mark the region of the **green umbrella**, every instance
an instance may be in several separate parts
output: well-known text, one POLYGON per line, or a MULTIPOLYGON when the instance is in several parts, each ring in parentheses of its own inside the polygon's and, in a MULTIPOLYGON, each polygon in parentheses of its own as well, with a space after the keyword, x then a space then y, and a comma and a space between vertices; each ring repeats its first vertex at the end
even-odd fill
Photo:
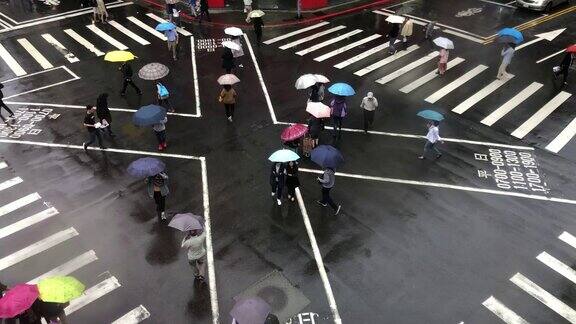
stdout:
POLYGON ((85 286, 81 282, 74 278, 69 276, 56 276, 43 279, 37 284, 40 295, 40 299, 46 302, 65 303, 80 296, 85 291, 85 286))

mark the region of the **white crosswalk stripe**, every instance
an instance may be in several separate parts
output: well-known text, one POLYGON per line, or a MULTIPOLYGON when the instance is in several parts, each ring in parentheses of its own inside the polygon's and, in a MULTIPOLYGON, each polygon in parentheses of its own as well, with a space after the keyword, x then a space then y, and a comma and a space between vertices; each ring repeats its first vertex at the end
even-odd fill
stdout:
POLYGON ((28 217, 18 221, 10 225, 0 228, 0 239, 4 238, 8 236, 26 228, 58 214, 58 211, 52 207, 47 209, 28 217))
POLYGON ((131 16, 130 16, 126 18, 139 27, 153 35, 163 41, 167 40, 165 35, 157 31, 153 28, 143 22, 135 17, 131 16))
POLYGON ((12 202, 0 207, 0 217, 5 215, 20 208, 25 206, 38 200, 41 198, 39 194, 38 193, 34 193, 18 199, 12 202))
MULTIPOLYGON (((401 88, 400 91, 404 93, 409 93, 421 86, 438 77, 439 77, 438 70, 434 68, 434 70, 414 81, 401 88)), ((465 59, 458 57, 455 58, 447 63, 446 71, 447 71, 461 63, 465 61, 465 59)))
POLYGON ((544 148, 552 152, 557 153, 576 135, 576 118, 575 118, 544 148))
POLYGON ((376 82, 381 84, 385 84, 397 78, 418 67, 422 65, 439 56, 439 51, 435 51, 417 60, 412 62, 393 72, 380 79, 376 80, 376 82))
POLYGON ((0 184, 0 191, 7 189, 18 184, 23 182, 23 180, 19 177, 15 177, 13 178, 5 181, 1 183, 0 184))
POLYGON ((374 63, 353 73, 358 76, 363 76, 380 68, 400 58, 401 58, 418 49, 420 47, 417 45, 412 45, 405 50, 397 52, 394 54, 389 56, 384 59, 374 63))
POLYGON ((491 296, 481 304, 484 306, 497 316, 503 321, 508 324, 530 324, 527 321, 511 310, 503 304, 498 300, 492 296, 491 296))
POLYGON ((315 61, 320 62, 340 54, 344 52, 352 49, 369 42, 379 38, 383 36, 378 34, 374 34, 367 37, 347 45, 339 48, 335 50, 322 55, 318 57, 314 58, 315 61))
POLYGON ((513 97, 494 111, 489 115, 482 120, 481 123, 488 126, 492 126, 496 122, 507 114, 527 99, 537 91, 544 86, 542 84, 534 82, 528 86, 513 97))
POLYGON ((323 21, 319 23, 308 27, 307 27, 291 32, 282 35, 263 42, 263 43, 268 45, 293 36, 324 26, 328 24, 329 24, 329 22, 323 21))
POLYGON ((576 271, 570 267, 546 252, 541 252, 536 258, 543 263, 549 267, 569 280, 576 284, 576 271))
POLYGON ((63 31, 80 44, 86 48, 97 56, 102 56, 106 53, 104 53, 98 49, 93 44, 77 33, 74 30, 70 29, 66 29, 63 31))
MULTIPOLYGON (((389 42, 386 42, 370 49, 360 54, 354 56, 346 60, 335 65, 334 64, 334 68, 341 69, 348 66, 352 64, 360 61, 372 55, 380 52, 385 49, 389 47, 389 42)), ((395 44, 399 42, 400 41, 396 41, 395 44)))
POLYGON ((98 259, 94 251, 90 250, 82 254, 47 272, 29 281, 28 280, 28 284, 37 284, 41 280, 45 278, 56 276, 64 276, 68 275, 81 268, 97 260, 98 259))
POLYGON ((479 65, 474 68, 442 88, 431 95, 424 100, 430 103, 434 103, 436 102, 454 90, 463 85, 470 80, 488 68, 487 66, 483 65, 479 65))
POLYGON ((25 70, 21 67, 8 51, 0 44, 0 57, 17 76, 22 76, 27 74, 25 70))
POLYGON ((70 305, 65 308, 66 315, 69 315, 82 308, 101 297, 120 287, 120 284, 116 278, 113 276, 106 279, 94 286, 89 288, 79 297, 70 301, 70 305))
POLYGON ((576 249, 576 237, 571 234, 567 232, 563 232, 558 238, 566 243, 576 249))
MULTIPOLYGON (((168 22, 168 21, 152 13, 147 13, 146 15, 151 18, 160 23, 163 23, 168 22)), ((184 36, 191 36, 192 34, 183 28, 181 27, 177 27, 177 32, 184 36)))
POLYGON ((355 29, 355 30, 349 32, 331 39, 325 41, 312 46, 306 49, 296 52, 296 54, 302 56, 310 53, 322 48, 338 42, 342 40, 346 39, 354 35, 362 32, 363 31, 359 29, 355 29))
POLYGON ((115 47, 119 50, 126 50, 129 48, 128 47, 112 37, 96 26, 94 25, 87 25, 86 27, 100 37, 110 44, 115 47))
POLYGON ((518 138, 523 138, 539 124, 548 116, 568 99, 572 94, 562 91, 552 99, 541 108, 533 115, 515 130, 513 131, 511 135, 518 138))
POLYGON ((346 26, 340 25, 341 26, 334 27, 327 30, 322 31, 298 40, 292 42, 279 47, 281 50, 285 50, 296 46, 310 41, 323 36, 333 33, 346 28, 346 26))
POLYGON ((129 312, 113 322, 111 323, 114 324, 136 324, 141 322, 149 317, 150 317, 150 313, 148 311, 143 305, 139 305, 139 306, 135 308, 129 312))
POLYGON ((112 20, 108 22, 108 23, 119 31, 132 39, 142 45, 149 45, 150 43, 145 39, 136 34, 122 25, 117 22, 113 20, 112 20))
POLYGON ((54 47, 71 63, 79 62, 79 59, 63 45, 51 35, 49 34, 42 34, 41 36, 50 44, 54 47))
POLYGON ((509 78, 497 79, 492 82, 458 105, 452 110, 454 113, 461 114, 463 113, 495 91, 515 76, 513 75, 509 75, 509 78))
POLYGON ((17 40, 20 45, 30 54, 43 69, 48 69, 53 68, 53 66, 28 40, 24 38, 21 38, 17 40))

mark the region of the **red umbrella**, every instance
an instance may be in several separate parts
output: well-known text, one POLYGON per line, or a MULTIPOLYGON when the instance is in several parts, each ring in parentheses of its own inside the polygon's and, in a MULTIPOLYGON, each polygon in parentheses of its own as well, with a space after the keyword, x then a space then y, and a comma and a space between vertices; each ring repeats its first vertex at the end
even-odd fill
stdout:
POLYGON ((34 302, 38 297, 39 293, 38 289, 36 285, 19 284, 7 291, 7 292, 0 300, 0 318, 12 318, 24 312, 29 309, 34 302))
POLYGON ((300 124, 294 124, 284 129, 281 134, 281 140, 285 142, 293 141, 298 139, 302 137, 308 132, 308 128, 306 125, 300 124))
POLYGON ((566 50, 566 52, 572 53, 576 53, 576 44, 569 46, 566 50))

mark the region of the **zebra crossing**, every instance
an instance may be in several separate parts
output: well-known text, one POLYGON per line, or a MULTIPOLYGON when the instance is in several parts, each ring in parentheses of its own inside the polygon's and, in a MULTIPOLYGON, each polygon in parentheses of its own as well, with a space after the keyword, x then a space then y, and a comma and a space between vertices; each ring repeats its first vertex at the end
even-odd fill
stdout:
MULTIPOLYGON (((0 182, 0 189, 3 193, 2 206, 0 206, 0 246, 2 246, 0 258, 0 271, 3 283, 10 285, 23 281, 29 284, 35 284, 45 277, 68 275, 76 275, 76 271, 83 271, 81 279, 87 283, 87 289, 79 298, 72 300, 65 310, 67 316, 81 311, 85 308, 93 308, 96 301, 104 298, 121 287, 118 278, 108 272, 91 279, 86 274, 86 269, 99 260, 94 250, 78 250, 78 239, 81 234, 72 226, 63 225, 56 219, 61 213, 56 207, 44 202, 42 196, 37 192, 26 194, 10 202, 4 202, 6 198, 26 190, 22 185, 24 181, 21 177, 12 177, 8 163, 0 160, 0 179, 8 179, 0 182), (57 254, 65 257, 70 251, 71 243, 75 254, 69 255, 65 262, 54 267, 52 262, 46 262, 47 255, 57 254), (15 242, 24 242, 24 246, 13 247, 15 242), (34 264, 30 267, 20 268, 27 264, 34 264), (30 231, 34 231, 35 235, 29 235, 30 231), (90 286, 92 280, 97 282, 90 286), (31 272, 36 274, 28 277, 31 272)), ((121 317, 114 319, 114 323, 138 323, 148 318, 150 314, 143 305, 138 305, 121 317)), ((107 314, 104 309, 100 314, 107 314)))
MULTIPOLYGON (((544 103, 540 101, 542 97, 537 94, 547 88, 541 83, 515 78, 513 74, 500 80, 495 78, 484 81, 477 81, 487 79, 490 67, 483 64, 475 64, 459 56, 451 59, 447 64, 447 70, 459 70, 443 76, 438 76, 436 66, 439 52, 420 44, 413 44, 400 51, 387 54, 390 45, 388 39, 379 34, 341 25, 333 25, 326 20, 316 24, 295 30, 263 42, 268 45, 276 46, 283 51, 290 50, 299 56, 310 56, 314 52, 314 62, 326 62, 338 70, 348 70, 357 77, 370 78, 376 74, 375 82, 380 86, 397 88, 401 93, 423 95, 422 100, 428 103, 442 106, 442 102, 449 97, 459 99, 459 103, 447 108, 456 114, 464 114, 480 110, 483 115, 479 122, 488 127, 505 124, 502 119, 509 119, 528 105, 541 108, 530 115, 524 115, 512 121, 512 126, 504 126, 511 136, 521 139, 541 128, 545 129, 550 116, 567 106, 571 94, 564 91, 554 95, 544 103), (493 110, 485 112, 486 108, 480 103, 488 97, 501 100, 493 110), (520 84, 524 87, 510 97, 500 92, 510 88, 512 84, 520 84), (460 89, 475 90, 467 97, 457 98, 465 91, 460 89), (477 89, 469 84, 480 84, 477 89), (439 78, 446 79, 439 83, 439 78)), ((543 143, 547 150, 558 154, 576 135, 576 117, 573 116, 564 128, 558 129, 554 125, 552 140, 548 143, 543 143)), ((396 39, 395 47, 400 42, 396 39)))
MULTIPOLYGON (((101 57, 107 52, 113 50, 128 50, 137 51, 137 47, 150 45, 153 40, 166 41, 164 34, 155 30, 156 24, 167 21, 151 12, 137 16, 129 16, 122 22, 114 20, 109 21, 106 25, 93 24, 42 33, 39 40, 32 36, 17 37, 16 42, 20 49, 10 48, 8 40, 0 41, 0 70, 5 66, 17 77, 28 75, 38 71, 50 69, 60 65, 71 64, 96 57, 101 57), (18 50, 24 50, 25 55, 17 55, 18 50)), ((193 35, 183 27, 178 27, 177 31, 181 36, 188 37, 193 35)), ((6 78, 13 77, 8 73, 3 73, 6 78)))
MULTIPOLYGON (((555 296, 533 280, 524 274, 518 272, 508 280, 529 296, 535 299, 565 319, 570 323, 576 323, 576 311, 565 303, 559 298, 555 296)), ((481 304, 488 310, 507 324, 529 324, 530 322, 515 311, 510 307, 506 306, 502 301, 491 295, 481 304)), ((544 251, 536 256, 536 259, 546 266, 546 270, 551 270, 562 277, 576 284, 576 271, 569 266, 546 251, 544 251)), ((563 232, 558 238, 572 248, 576 248, 576 237, 567 232, 563 232)))

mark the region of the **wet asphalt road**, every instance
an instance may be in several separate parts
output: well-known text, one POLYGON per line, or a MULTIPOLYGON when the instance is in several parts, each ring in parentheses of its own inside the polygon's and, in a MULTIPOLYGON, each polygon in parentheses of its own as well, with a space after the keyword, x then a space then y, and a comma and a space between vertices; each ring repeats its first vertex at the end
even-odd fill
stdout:
MULTIPOLYGON (((373 82, 435 50, 423 40, 422 28, 416 25, 412 44, 420 48, 360 78, 353 73, 388 56, 383 51, 339 70, 332 66, 383 42, 376 40, 319 63, 312 59, 376 32, 385 36, 389 28, 381 16, 368 11, 332 19, 322 30, 341 25, 346 26, 339 34, 358 28, 362 33, 303 56, 293 54, 337 35, 332 34, 284 51, 277 47, 314 34, 312 30, 270 45, 253 46, 278 122, 303 122, 306 95, 293 89, 294 80, 303 73, 322 73, 334 81, 350 82, 359 94, 351 99, 344 127, 361 129, 360 99, 367 91, 373 91, 381 103, 373 130, 397 134, 425 134, 425 124, 414 115, 424 107, 432 107, 446 114, 440 133, 448 138, 522 146, 511 151, 533 156, 546 192, 520 189, 500 190, 493 177, 480 178, 480 171, 493 171, 491 163, 474 158, 501 147, 448 140, 441 148, 445 155, 438 161, 418 161, 424 141, 418 138, 346 132, 336 144, 347 160, 339 172, 378 178, 339 176, 332 197, 344 207, 339 217, 315 204, 320 194, 314 174, 301 172, 301 190, 342 320, 346 323, 501 323, 482 303, 491 295, 531 323, 562 323, 566 320, 509 281, 519 272, 572 308, 576 305, 574 284, 534 258, 544 251, 572 267, 575 249, 557 238, 563 231, 576 232, 573 216, 575 142, 569 142, 557 155, 544 149, 574 118, 572 96, 521 141, 509 135, 525 120, 560 92, 549 72, 561 56, 535 65, 536 61, 572 43, 576 30, 566 23, 575 17, 571 12, 523 32, 527 41, 540 33, 567 27, 553 42, 542 41, 518 51, 510 69, 515 77, 460 116, 450 110, 494 80, 499 61, 499 45, 484 45, 456 36, 451 58, 462 57, 465 61, 447 72, 443 79, 437 78, 406 94, 397 90, 434 69, 436 58, 407 72, 385 85, 373 82), (543 84, 539 91, 491 127, 480 124, 482 119, 532 82, 543 84), (489 68, 432 105, 423 99, 481 63, 489 68), (537 196, 521 197, 498 194, 491 189, 537 196), (561 199, 543 201, 542 196, 561 199)), ((154 60, 168 65, 172 72, 165 80, 178 113, 196 114, 196 100, 200 99, 201 117, 168 116, 168 153, 206 158, 213 243, 220 321, 227 324, 234 298, 265 278, 274 277, 284 289, 265 289, 260 292, 280 313, 318 312, 320 324, 334 322, 298 205, 285 202, 280 209, 269 196, 267 156, 280 146, 279 135, 284 126, 273 124, 250 51, 238 61, 245 66, 234 71, 242 81, 236 88, 240 96, 234 123, 229 125, 217 100, 221 48, 212 53, 196 47, 200 97, 195 99, 189 36, 182 38, 178 61, 173 62, 162 41, 125 19, 131 15, 154 27, 146 9, 133 5, 109 10, 114 20, 152 43, 144 47, 109 25, 96 25, 136 53, 135 69, 154 60)), ((1 207, 29 194, 39 193, 40 199, 0 217, 0 229, 52 206, 59 214, 1 239, 0 258, 73 226, 78 235, 48 250, 0 271, 0 281, 7 283, 25 282, 91 249, 99 259, 71 273, 89 287, 113 277, 122 285, 69 316, 74 323, 109 323, 141 304, 151 313, 148 323, 212 323, 209 287, 196 287, 184 252, 179 247, 182 235, 157 223, 152 201, 146 196, 144 182, 129 177, 124 171, 138 153, 88 151, 72 148, 2 143, 0 155, 10 167, 0 170, 0 182, 21 176, 23 182, 0 193, 1 207)), ((120 77, 116 65, 104 62, 62 31, 70 27, 105 53, 115 48, 88 30, 89 14, 1 35, 0 42, 29 75, 42 69, 17 41, 24 36, 56 67, 63 64, 81 79, 25 94, 18 94, 75 78, 63 68, 6 82, 4 92, 13 108, 40 108, 59 117, 36 120, 33 128, 42 132, 12 133, 14 140, 79 145, 86 139, 81 108, 26 105, 27 102, 82 106, 94 102, 100 92, 110 93, 110 107, 132 109, 154 102, 154 86, 148 81, 135 79, 145 94, 140 98, 130 91, 126 99, 119 97, 120 77), (80 60, 71 64, 40 36, 48 32, 80 60)), ((388 10, 396 10, 486 37, 505 25, 518 25, 542 15, 469 0, 443 3, 414 1, 388 10), (460 19, 454 15, 470 8, 482 8, 482 13, 460 19)), ((172 183, 167 213, 204 213, 201 161, 163 156, 172 183)), ((130 112, 113 111, 113 126, 119 137, 106 143, 111 148, 155 152, 153 130, 133 127, 130 112)), ((223 29, 185 25, 197 40, 224 38, 223 29)), ((265 30, 264 40, 304 27, 265 30)), ((6 63, 0 62, 3 82, 16 76, 6 63)), ((304 159, 301 168, 317 169, 313 163, 304 159)), ((328 129, 321 141, 333 142, 328 129)), ((574 85, 563 90, 572 93, 574 85)))

